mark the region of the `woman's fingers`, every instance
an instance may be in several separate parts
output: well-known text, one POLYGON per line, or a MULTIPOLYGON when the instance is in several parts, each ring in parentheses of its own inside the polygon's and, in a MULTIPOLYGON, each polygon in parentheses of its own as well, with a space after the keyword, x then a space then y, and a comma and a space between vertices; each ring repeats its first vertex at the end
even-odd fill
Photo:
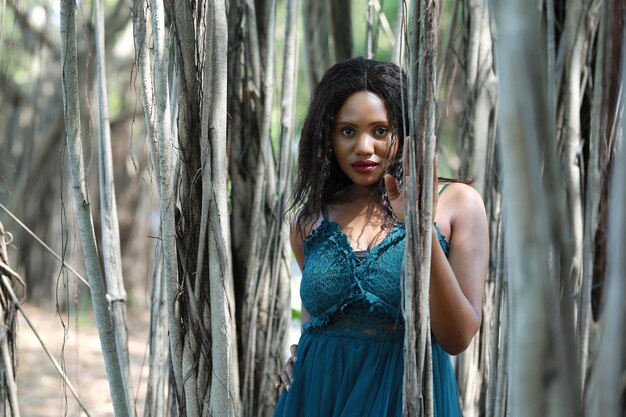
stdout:
POLYGON ((273 382, 276 389, 279 389, 282 384, 288 392, 293 380, 293 366, 297 359, 297 345, 295 344, 290 346, 290 353, 291 355, 286 362, 281 373, 275 377, 273 382))
POLYGON ((390 174, 386 174, 384 177, 385 185, 388 197, 389 203, 394 214, 399 221, 404 221, 404 194, 400 191, 397 180, 390 174))
POLYGON ((399 189, 397 180, 393 176, 389 174, 385 174, 384 179, 386 189, 388 196, 389 201, 391 202, 401 197, 401 192, 399 189))
POLYGON ((280 377, 282 385, 284 385, 286 390, 289 391, 289 389, 293 381, 293 362, 292 358, 289 358, 284 367, 283 372, 281 372, 280 377))
POLYGON ((292 344, 290 347, 291 359, 292 357, 294 364, 297 360, 297 349, 298 345, 296 344, 292 344))

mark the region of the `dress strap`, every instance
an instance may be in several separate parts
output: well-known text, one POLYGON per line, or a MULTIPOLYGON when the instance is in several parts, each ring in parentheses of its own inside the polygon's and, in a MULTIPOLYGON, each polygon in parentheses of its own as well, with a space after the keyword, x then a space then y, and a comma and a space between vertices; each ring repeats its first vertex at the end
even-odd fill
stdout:
POLYGON ((439 196, 443 193, 446 188, 452 183, 448 182, 444 184, 444 185, 438 193, 439 196))

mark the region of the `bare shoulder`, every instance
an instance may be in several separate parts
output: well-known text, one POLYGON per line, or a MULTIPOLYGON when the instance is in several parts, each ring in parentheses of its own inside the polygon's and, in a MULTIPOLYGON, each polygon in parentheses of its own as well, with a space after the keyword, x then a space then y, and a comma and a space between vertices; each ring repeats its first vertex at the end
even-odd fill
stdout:
POLYGON ((311 233, 314 229, 318 227, 321 222, 321 216, 309 221, 300 222, 299 220, 301 215, 301 211, 297 211, 293 217, 290 224, 290 242, 293 253, 302 271, 304 264, 304 241, 311 233))
POLYGON ((447 222, 443 224, 447 229, 451 244, 457 257, 472 259, 487 259, 489 241, 487 216, 482 198, 479 192, 469 185, 462 183, 451 183, 440 196, 437 212, 437 216, 441 215, 447 222))
POLYGON ((302 222, 300 220, 302 211, 298 210, 293 217, 290 222, 290 238, 292 241, 292 245, 294 239, 300 242, 304 241, 312 232, 315 229, 320 225, 322 219, 321 215, 313 219, 302 222))
POLYGON ((441 195, 438 204, 438 211, 441 210, 449 219, 451 226, 458 221, 470 220, 471 221, 486 217, 485 207, 480 193, 471 186, 464 183, 451 183, 441 195))

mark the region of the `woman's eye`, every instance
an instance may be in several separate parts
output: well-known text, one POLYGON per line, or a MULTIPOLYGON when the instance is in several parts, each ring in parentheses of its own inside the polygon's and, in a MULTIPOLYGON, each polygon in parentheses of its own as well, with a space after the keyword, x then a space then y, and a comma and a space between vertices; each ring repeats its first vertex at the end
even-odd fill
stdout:
POLYGON ((383 127, 379 127, 374 130, 374 136, 379 137, 384 137, 387 135, 388 131, 388 129, 383 127))
POLYGON ((350 128, 345 128, 341 129, 341 134, 345 136, 353 136, 354 134, 354 130, 350 128))

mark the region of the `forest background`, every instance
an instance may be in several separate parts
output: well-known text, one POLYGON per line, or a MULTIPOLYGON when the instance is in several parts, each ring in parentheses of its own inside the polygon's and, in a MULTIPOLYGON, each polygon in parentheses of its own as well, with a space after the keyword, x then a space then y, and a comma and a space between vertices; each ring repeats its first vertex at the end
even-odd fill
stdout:
MULTIPOLYGON (((298 133, 311 88, 332 63, 354 55, 398 62, 408 70, 415 95, 411 135, 424 134, 414 155, 429 155, 437 136, 440 175, 473 179, 486 204, 490 223, 491 255, 481 330, 468 350, 455 360, 465 416, 624 416, 625 373, 625 182, 610 179, 626 178, 622 120, 626 5, 619 0, 478 1, 352 1, 240 0, 205 2, 24 1, 4 0, 0 10, 0 220, 3 226, 1 299, 5 330, 2 334, 2 415, 17 415, 20 392, 12 381, 20 381, 20 352, 15 342, 30 330, 25 322, 16 330, 17 307, 24 301, 56 314, 60 336, 43 335, 43 340, 85 332, 96 322, 110 391, 105 409, 89 412, 90 402, 73 403, 87 389, 70 384, 80 370, 52 389, 59 406, 43 414, 137 415, 270 415, 276 396, 270 382, 284 361, 287 331, 298 310, 289 308, 292 266, 282 214, 287 206, 298 133), (141 379, 129 353, 127 329, 144 334, 141 379), (52 249, 46 250, 10 213, 52 249)), ((416 389, 427 389, 424 346, 420 339, 406 354, 418 359, 416 389)), ((429 415, 428 394, 424 403, 406 407, 406 415, 429 415)), ((69 354, 81 361, 80 348, 56 355, 62 369, 69 354)), ((410 316, 425 304, 406 307, 410 316)))

